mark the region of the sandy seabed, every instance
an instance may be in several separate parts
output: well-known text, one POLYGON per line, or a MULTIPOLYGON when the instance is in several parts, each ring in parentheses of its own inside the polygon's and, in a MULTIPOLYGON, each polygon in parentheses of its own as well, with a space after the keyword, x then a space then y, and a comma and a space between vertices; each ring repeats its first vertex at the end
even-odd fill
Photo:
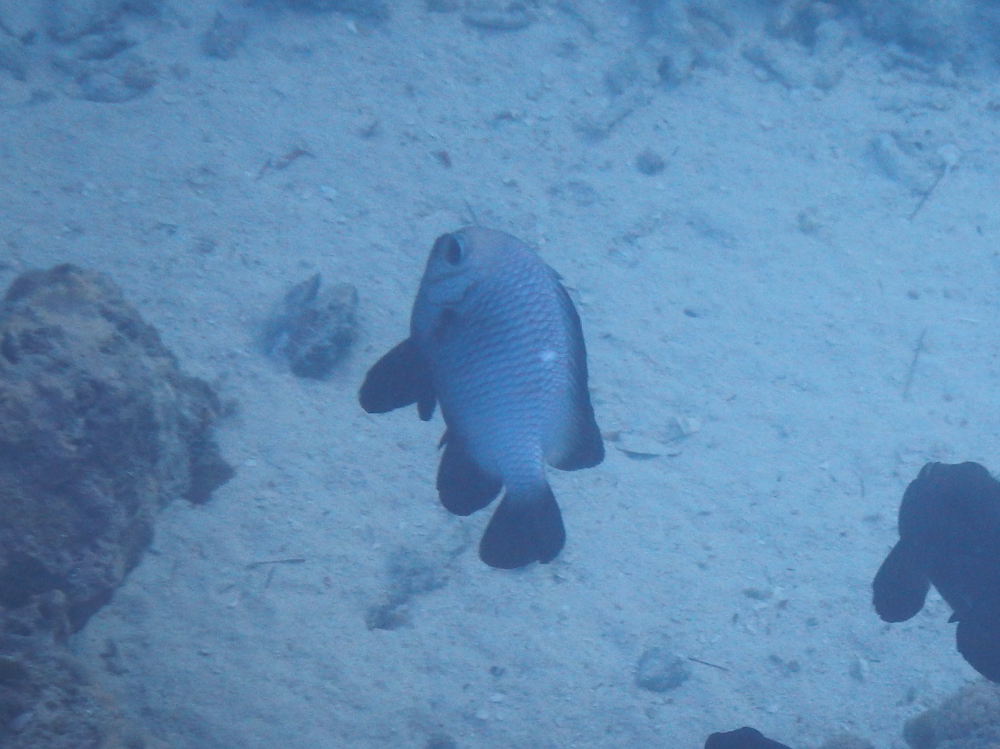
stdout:
POLYGON ((216 8, 193 2, 172 4, 184 23, 147 37, 141 49, 164 73, 150 92, 125 103, 97 103, 60 95, 30 104, 32 82, 0 81, 0 283, 28 268, 71 262, 111 274, 191 372, 239 406, 219 437, 238 474, 204 507, 175 502, 160 517, 155 544, 112 602, 73 641, 76 653, 107 668, 102 680, 147 727, 179 749, 361 747, 700 747, 708 733, 747 724, 800 748, 847 730, 884 747, 903 747, 901 723, 977 676, 955 652, 948 607, 937 597, 910 623, 887 628, 872 612, 869 581, 896 536, 895 517, 902 490, 927 460, 976 460, 997 471, 998 304, 1000 89, 994 73, 951 77, 890 60, 885 49, 858 36, 837 52, 838 78, 821 87, 783 75, 772 59, 804 68, 814 62, 792 39, 776 42, 748 26, 677 84, 649 85, 635 17, 623 3, 589 3, 574 14, 548 5, 522 31, 490 33, 408 1, 379 23, 342 14, 260 13, 233 59, 207 57, 199 41, 216 8), (440 423, 422 424, 411 409, 373 418, 359 409, 355 393, 368 365, 406 333, 411 299, 433 238, 473 220, 521 235, 561 273, 578 303, 588 343, 594 406, 609 440, 607 460, 596 469, 551 477, 569 532, 566 549, 554 563, 513 573, 486 568, 474 550, 489 513, 452 518, 435 502, 434 478, 440 423), (316 272, 360 291, 360 338, 347 364, 329 381, 298 380, 254 346, 262 321, 289 287, 316 272), (649 647, 667 648, 689 663, 690 679, 659 694, 636 685, 636 664, 649 647), (371 628, 373 612, 407 584, 411 593, 391 628, 371 628), (641 72, 614 99, 606 75, 632 66, 641 72), (635 157, 650 148, 666 162, 658 174, 637 170, 635 157), (587 128, 617 105, 626 113, 601 133, 587 128), (775 59, 744 53, 761 39, 775 59))

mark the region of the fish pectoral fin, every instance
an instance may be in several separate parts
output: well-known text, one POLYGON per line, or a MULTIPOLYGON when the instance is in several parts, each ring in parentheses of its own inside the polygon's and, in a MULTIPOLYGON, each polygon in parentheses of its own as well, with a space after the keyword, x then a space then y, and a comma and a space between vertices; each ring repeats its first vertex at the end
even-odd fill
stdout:
POLYGON ((873 601, 876 611, 882 620, 888 622, 900 622, 908 620, 921 610, 930 587, 930 583, 919 554, 905 539, 901 539, 889 553, 877 572, 873 582, 873 601))
POLYGON ((502 487, 501 481, 485 473, 468 454, 461 439, 447 431, 441 442, 444 448, 437 476, 437 488, 442 505, 451 513, 466 516, 485 507, 496 498, 502 487))
POLYGON ((359 400, 362 407, 367 413, 384 413, 417 402, 420 419, 429 420, 433 414, 436 399, 429 368, 413 340, 408 338, 397 345, 376 362, 369 370, 359 393, 359 400))
POLYGON ((481 541, 479 551, 481 560, 493 568, 514 569, 536 562, 546 563, 551 561, 559 554, 565 542, 565 532, 559 508, 548 484, 544 483, 533 493, 513 495, 509 492, 503 499, 490 521, 481 541))

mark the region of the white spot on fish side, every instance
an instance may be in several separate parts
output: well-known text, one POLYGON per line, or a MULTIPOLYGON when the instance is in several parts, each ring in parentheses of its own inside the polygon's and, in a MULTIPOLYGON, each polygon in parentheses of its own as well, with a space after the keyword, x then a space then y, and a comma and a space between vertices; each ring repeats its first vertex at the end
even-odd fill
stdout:
POLYGON ((550 349, 545 349, 540 352, 539 356, 539 360, 544 363, 550 363, 554 362, 557 358, 557 354, 554 350, 550 349))

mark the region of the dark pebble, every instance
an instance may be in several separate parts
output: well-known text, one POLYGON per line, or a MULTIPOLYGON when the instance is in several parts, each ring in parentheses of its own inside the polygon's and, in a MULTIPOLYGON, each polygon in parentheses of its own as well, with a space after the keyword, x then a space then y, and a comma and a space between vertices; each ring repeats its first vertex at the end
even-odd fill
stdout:
POLYGON ((435 734, 434 736, 430 737, 425 745, 425 749, 457 749, 458 745, 453 738, 445 734, 435 734))
POLYGON ((217 12, 212 25, 205 34, 202 41, 202 49, 206 55, 224 60, 233 58, 246 39, 248 31, 247 25, 244 21, 227 19, 221 12, 217 12))
POLYGON ((636 671, 635 681, 638 686, 647 690, 660 693, 675 689, 685 682, 690 676, 690 670, 686 662, 675 654, 661 647, 653 647, 647 649, 640 658, 636 671))
POLYGON ((651 176, 661 173, 665 168, 666 165, 664 159, 658 154, 650 149, 646 149, 637 155, 635 161, 635 167, 640 173, 651 176))

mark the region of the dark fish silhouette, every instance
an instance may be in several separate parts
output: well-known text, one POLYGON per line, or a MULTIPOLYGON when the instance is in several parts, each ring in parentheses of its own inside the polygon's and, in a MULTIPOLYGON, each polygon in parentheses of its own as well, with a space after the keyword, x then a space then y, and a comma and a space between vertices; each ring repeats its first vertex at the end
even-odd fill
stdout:
POLYGON ((382 413, 416 402, 421 419, 428 420, 438 401, 447 427, 436 484, 442 504, 454 514, 467 515, 487 506, 505 487, 506 493, 480 543, 480 558, 493 567, 513 568, 554 559, 564 545, 565 533, 560 512, 546 478, 545 463, 566 471, 590 467, 602 462, 604 449, 587 388, 586 352, 579 317, 557 274, 520 240, 502 232, 474 226, 441 236, 432 248, 413 309, 409 337, 382 357, 368 373, 360 392, 360 403, 368 413, 382 413))
POLYGON ((901 503, 898 522, 900 539, 886 557, 873 581, 874 605, 879 617, 888 622, 905 621, 921 611, 931 583, 954 611, 950 621, 958 622, 956 633, 958 650, 970 665, 991 681, 1000 682, 1000 483, 981 465, 971 462, 957 464, 928 463, 907 487, 901 503))
POLYGON ((711 734, 704 744, 704 749, 791 749, 786 745, 770 739, 764 736, 757 730, 749 727, 745 727, 728 732, 711 734))

